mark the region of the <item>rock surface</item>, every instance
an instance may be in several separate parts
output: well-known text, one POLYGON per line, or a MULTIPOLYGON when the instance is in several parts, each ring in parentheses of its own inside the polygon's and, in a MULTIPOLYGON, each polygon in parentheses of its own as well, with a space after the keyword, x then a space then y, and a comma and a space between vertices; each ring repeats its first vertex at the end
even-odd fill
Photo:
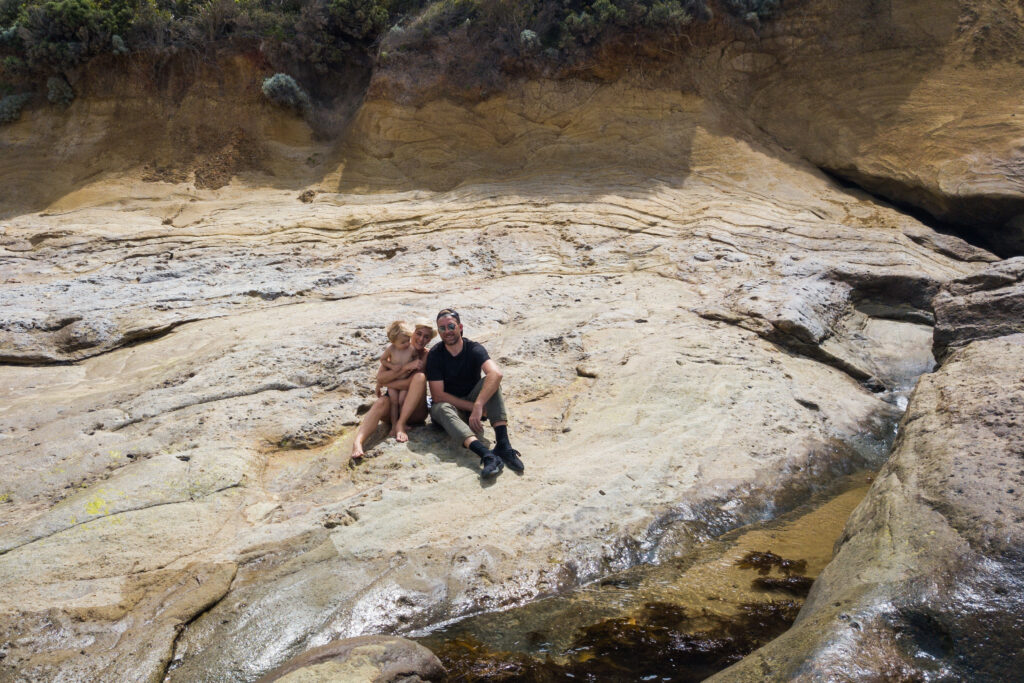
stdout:
MULTIPOLYGON (((566 170, 575 177, 611 163, 655 178, 665 175, 652 156, 685 163, 689 148, 686 134, 634 136, 632 127, 652 100, 648 95, 608 101, 624 115, 602 121, 576 119, 571 103, 587 109, 590 95, 622 81, 707 101, 761 139, 768 138, 810 163, 873 193, 923 212, 1007 256, 1024 253, 1024 187, 1021 162, 1024 128, 1016 94, 1024 87, 1024 21, 1016 0, 895 0, 883 4, 801 0, 786 3, 771 21, 746 24, 717 11, 709 24, 696 23, 676 44, 631 45, 633 51, 613 50, 596 64, 581 66, 591 93, 572 78, 556 81, 507 79, 501 92, 445 79, 444 68, 473 61, 478 51, 461 44, 426 56, 410 69, 409 60, 389 60, 372 74, 359 69, 336 80, 335 109, 318 113, 319 134, 331 133, 331 142, 319 142, 308 124, 279 112, 259 95, 259 80, 271 74, 253 54, 237 55, 210 65, 190 59, 131 59, 128 74, 118 77, 125 64, 101 63, 69 75, 79 96, 66 112, 35 108, 18 123, 0 128, 0 181, 6 189, 0 217, 39 209, 70 196, 75 203, 88 202, 96 179, 138 174, 150 180, 189 184, 196 190, 224 188, 233 178, 299 194, 321 188, 438 190, 518 175, 535 159, 553 171, 552 160, 573 158, 566 170), (489 127, 485 156, 463 156, 460 149, 491 121, 503 124, 489 127), (354 154, 355 149, 385 145, 419 147, 419 155, 354 154), (423 106, 439 126, 404 125, 423 106), (516 90, 532 91, 517 110, 516 90), (514 106, 505 110, 505 91, 514 106)), ((679 113, 679 103, 667 102, 663 114, 671 120, 679 113)), ((479 72, 497 72, 496 64, 478 64, 479 72)))
POLYGON ((295 192, 231 185, 214 191, 124 177, 96 181, 45 214, 24 214, 5 221, 1 383, 8 394, 0 419, 0 455, 5 472, 0 580, 21 590, 0 597, 4 677, 90 677, 135 660, 135 678, 181 680, 253 680, 300 652, 343 637, 408 630, 466 614, 516 604, 688 547, 699 539, 791 505, 833 473, 880 461, 899 410, 888 393, 931 366, 928 297, 949 280, 973 274, 985 265, 961 256, 985 254, 870 199, 850 194, 777 147, 758 143, 710 104, 693 97, 580 83, 505 96, 489 108, 445 106, 398 108, 375 119, 382 130, 404 131, 404 141, 379 135, 351 154, 350 177, 437 149, 442 131, 457 131, 466 163, 484 163, 495 134, 510 125, 500 112, 530 110, 513 145, 524 152, 539 129, 549 128, 545 153, 526 157, 519 176, 436 191, 355 193, 320 186, 312 202, 295 192), (527 474, 481 486, 474 459, 431 428, 415 429, 407 446, 386 442, 362 465, 350 469, 347 456, 358 411, 372 393, 372 373, 390 319, 424 317, 453 303, 461 310, 469 337, 483 342, 505 370, 514 441, 525 457, 527 474), (620 140, 605 159, 594 157, 611 124, 620 140))
POLYGON ((1024 334, 1015 334, 974 342, 952 353, 937 373, 924 376, 914 392, 892 457, 849 520, 835 556, 816 583, 792 630, 712 679, 717 682, 767 680, 949 680, 1002 681, 1018 679, 1024 660, 1019 634, 1024 621, 1024 506, 1020 493, 1024 484, 1024 451, 1020 437, 1024 416, 1024 334))
POLYGON ((442 680, 446 672, 437 657, 422 645, 400 638, 377 636, 363 636, 336 641, 309 651, 291 660, 260 679, 258 683, 271 683, 275 681, 290 683, 328 683, 342 681, 364 681, 368 683, 417 683, 442 680))
POLYGON ((1024 258, 1014 258, 996 264, 971 276, 955 280, 945 285, 932 303, 935 314, 934 353, 937 358, 942 359, 953 350, 977 340, 1024 332, 1024 258))
MULTIPOLYGON (((0 225, 0 679, 256 680, 292 657, 340 638, 408 631, 466 614, 506 607, 658 559, 754 518, 789 508, 834 473, 880 464, 902 406, 895 395, 933 367, 931 323, 938 320, 937 351, 1018 330, 992 313, 1019 299, 1020 269, 862 193, 847 190, 815 166, 951 220, 993 215, 985 234, 1005 252, 1019 248, 1019 69, 1009 54, 1011 3, 801 3, 760 38, 739 40, 715 26, 658 71, 623 74, 613 83, 567 79, 514 82, 507 91, 475 102, 438 99, 415 104, 370 95, 335 149, 251 98, 257 67, 240 58, 214 87, 210 78, 173 77, 174 102, 154 101, 152 84, 80 97, 67 112, 26 119, 3 129, 0 182, 16 191, 0 225), (380 441, 360 466, 347 458, 391 319, 425 318, 453 304, 504 370, 514 438, 527 472, 480 484, 476 461, 431 428, 415 428, 407 445, 380 441), (977 40, 985 21, 1002 32, 992 52, 977 40)), ((989 560, 971 569, 934 567, 942 579, 1017 591, 1010 526, 973 498, 949 499, 934 477, 959 478, 958 453, 975 453, 980 443, 1017 458, 1019 337, 988 338, 959 349, 921 388, 903 429, 900 456, 879 484, 844 549, 872 543, 870 505, 904 506, 910 552, 934 529, 946 554, 982 552, 989 560), (925 482, 936 503, 923 505, 904 490, 909 475, 925 482)), ((963 625, 918 609, 910 597, 900 617, 910 640, 876 641, 879 666, 983 667, 942 635, 972 632, 981 615, 963 607, 963 625)), ((1004 492, 998 510, 1017 510, 1004 492)))
POLYGON ((1014 1, 901 0, 885 3, 836 3, 829 0, 808 0, 785 5, 779 18, 748 39, 726 40, 703 85, 709 91, 717 89, 780 143, 820 167, 891 200, 923 210, 945 223, 959 224, 962 231, 987 241, 1004 256, 1024 254, 1024 186, 1021 166, 1024 125, 1015 93, 1024 85, 1020 46, 1024 43, 1024 26, 1020 4, 1014 1))
MULTIPOLYGON (((837 3, 832 0, 798 0, 780 4, 769 21, 734 19, 720 3, 710 2, 713 18, 707 23, 696 22, 673 44, 662 34, 604 50, 595 63, 576 66, 595 82, 635 78, 649 85, 697 94, 810 163, 869 192, 915 209, 1006 256, 1024 254, 1024 190, 1022 158, 1024 127, 1017 94, 1024 86, 1024 16, 1017 0, 893 0, 882 3, 837 3)), ((472 81, 474 72, 490 74, 496 69, 463 35, 437 47, 427 64, 408 59, 391 60, 373 75, 363 116, 397 101, 413 101, 419 106, 451 106, 439 94, 474 99, 494 86, 472 81)), ((444 166, 433 163, 445 148, 433 144, 427 154, 402 167, 432 188, 458 174, 464 181, 476 177, 475 162, 456 155, 444 166)), ((521 141, 516 132, 520 116, 511 114, 509 134, 495 136, 493 161, 515 170, 522 158, 507 153, 521 141)), ((546 146, 544 134, 530 137, 540 156, 563 154, 565 148, 546 146)), ((605 145, 595 151, 594 159, 628 155, 630 148, 605 145)), ((486 114, 488 101, 480 103, 477 114, 486 114)), ((644 164, 642 154, 626 162, 644 164)), ((659 146, 667 154, 675 145, 659 146)), ((656 137, 644 142, 659 147, 656 137)), ((747 3, 762 8, 773 3, 747 3)))

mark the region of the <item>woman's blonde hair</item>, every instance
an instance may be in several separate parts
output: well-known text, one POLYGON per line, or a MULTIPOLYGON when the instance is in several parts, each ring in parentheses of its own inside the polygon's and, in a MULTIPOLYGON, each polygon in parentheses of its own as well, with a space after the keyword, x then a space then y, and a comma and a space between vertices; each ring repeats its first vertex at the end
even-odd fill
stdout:
POLYGON ((429 331, 430 335, 429 339, 433 339, 433 337, 437 334, 436 330, 435 325, 423 320, 417 320, 413 326, 415 331, 421 328, 425 328, 429 331))
POLYGON ((388 327, 386 332, 389 342, 394 343, 398 338, 403 337, 411 338, 414 332, 414 328, 408 323, 402 320, 398 320, 391 323, 388 327))

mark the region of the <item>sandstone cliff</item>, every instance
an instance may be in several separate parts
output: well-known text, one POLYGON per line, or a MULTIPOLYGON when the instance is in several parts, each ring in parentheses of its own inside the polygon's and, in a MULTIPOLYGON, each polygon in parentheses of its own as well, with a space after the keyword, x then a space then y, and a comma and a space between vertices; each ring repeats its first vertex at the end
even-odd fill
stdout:
POLYGON ((396 96, 395 74, 381 71, 330 112, 346 133, 329 140, 255 97, 262 66, 252 54, 186 73, 143 63, 131 80, 109 82, 83 71, 83 95, 66 113, 37 113, 1 130, 3 201, 0 380, 8 399, 0 415, 0 460, 4 467, 0 561, 0 594, 1 676, 18 679, 253 680, 294 655, 339 637, 408 630, 485 609, 502 608, 677 551, 708 535, 787 508, 836 473, 882 464, 901 406, 895 395, 932 367, 933 300, 982 280, 995 256, 824 174, 822 168, 944 219, 965 222, 1000 252, 1019 251, 1019 175, 1013 167, 1019 137, 1006 84, 1022 78, 1008 51, 983 52, 971 37, 983 21, 1008 20, 1016 10, 993 3, 942 3, 939 12, 909 0, 882 14, 805 1, 757 34, 713 22, 680 54, 638 59, 600 77, 518 79, 482 98, 396 96), (482 341, 505 370, 513 433, 528 470, 481 486, 473 458, 427 426, 413 431, 408 446, 383 441, 366 463, 350 469, 347 454, 359 408, 366 402, 387 321, 427 316, 449 304, 461 309, 468 337, 482 341), (984 97, 984 113, 968 117, 969 102, 984 97), (944 98, 959 83, 966 95, 944 98))

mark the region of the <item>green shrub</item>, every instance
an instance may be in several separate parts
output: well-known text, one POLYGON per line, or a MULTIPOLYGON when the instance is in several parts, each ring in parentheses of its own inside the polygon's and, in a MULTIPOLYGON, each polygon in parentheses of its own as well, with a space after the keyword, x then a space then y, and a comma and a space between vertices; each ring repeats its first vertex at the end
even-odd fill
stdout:
POLYGON ((17 18, 22 4, 22 0, 0 0, 0 27, 5 27, 13 25, 17 18))
POLYGON ((71 86, 63 76, 51 76, 47 81, 47 98, 50 103, 66 106, 70 105, 75 98, 75 94, 71 86))
POLYGON ((479 15, 480 5, 476 0, 441 0, 431 3, 414 25, 424 36, 443 35, 467 22, 471 22, 479 15))
POLYGON ((6 124, 16 121, 19 117, 24 106, 30 98, 30 94, 22 94, 8 95, 0 99, 0 124, 6 124))
POLYGON ((38 3, 23 5, 15 24, 25 60, 31 68, 47 67, 63 69, 76 65, 94 55, 107 51, 112 35, 121 32, 129 26, 134 14, 127 0, 46 0, 38 3))
POLYGON ((644 20, 646 26, 656 29, 679 29, 691 23, 698 14, 693 7, 687 7, 676 0, 670 0, 666 2, 655 2, 649 8, 644 20))
POLYGON ((699 18, 706 18, 709 14, 706 4, 701 0, 588 0, 580 4, 580 8, 567 14, 559 25, 560 46, 571 49, 594 44, 621 34, 645 31, 657 34, 676 32, 699 18))
MULTIPOLYGON (((331 98, 352 83, 350 77, 371 67, 374 53, 396 65, 427 58, 436 43, 452 40, 461 41, 463 57, 444 64, 450 80, 485 91, 512 70, 533 71, 563 67, 583 58, 608 41, 674 40, 687 25, 710 16, 706 0, 0 0, 0 57, 21 60, 4 66, 0 75, 9 80, 39 85, 48 74, 65 71, 99 54, 139 52, 185 52, 210 56, 223 45, 259 50, 275 70, 296 74, 315 98, 331 98)), ((782 0, 722 0, 720 7, 754 25, 774 15, 782 0)), ((309 111, 309 95, 297 95, 282 85, 281 102, 300 111, 309 111)))
POLYGON ((282 73, 277 73, 262 82, 262 91, 265 96, 276 104, 283 106, 303 115, 309 114, 311 110, 311 103, 307 94, 290 75, 282 73))
POLYGON ((530 57, 565 62, 584 57, 588 51, 607 40, 644 33, 654 36, 674 35, 694 21, 710 16, 705 0, 434 0, 421 14, 408 24, 408 30, 401 33, 388 32, 383 45, 390 50, 411 52, 424 50, 424 42, 439 39, 461 26, 467 26, 471 43, 481 48, 474 56, 477 61, 490 61, 495 67, 509 58, 530 57))
POLYGON ((14 48, 21 44, 18 35, 18 31, 16 26, 11 26, 7 28, 0 28, 0 48, 14 48))
POLYGON ((329 8, 333 19, 341 30, 356 39, 372 39, 387 28, 389 14, 386 8, 375 0, 330 0, 329 8))
POLYGON ((755 24, 768 19, 775 15, 780 6, 780 0, 723 0, 725 7, 730 13, 743 19, 749 23, 755 24))

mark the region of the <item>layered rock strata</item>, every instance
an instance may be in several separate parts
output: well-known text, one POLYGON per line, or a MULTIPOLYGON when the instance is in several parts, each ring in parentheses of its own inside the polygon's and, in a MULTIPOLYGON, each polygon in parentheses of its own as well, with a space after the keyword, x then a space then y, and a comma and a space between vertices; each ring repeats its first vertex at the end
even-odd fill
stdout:
POLYGON ((1020 154, 1024 146, 1024 122, 1015 94, 1024 84, 1020 46, 1024 40, 1024 19, 1020 5, 1010 0, 964 1, 895 0, 887 3, 837 3, 826 0, 810 0, 785 5, 778 19, 747 37, 725 42, 714 71, 703 83, 708 90, 717 89, 780 143, 813 163, 888 199, 926 211, 941 222, 959 225, 962 232, 986 241, 1006 256, 1024 251, 1024 187, 1020 154))
POLYGON ((493 106, 398 108, 376 119, 380 133, 352 145, 347 171, 373 188, 371 171, 432 148, 479 149, 478 164, 518 110, 522 135, 506 142, 524 155, 516 175, 444 190, 339 192, 338 177, 299 200, 299 192, 230 185, 217 191, 127 177, 94 181, 44 214, 24 214, 3 222, 2 384, 9 397, 0 415, 5 513, 0 531, 0 581, 20 588, 0 596, 3 676, 34 678, 119 678, 189 680, 253 680, 300 652, 343 637, 401 631, 531 599, 673 552, 753 518, 790 507, 829 475, 880 461, 899 410, 884 398, 931 366, 928 294, 983 267, 988 255, 874 201, 850 194, 775 146, 759 143, 712 104, 678 93, 557 84, 543 97, 503 98, 493 106), (468 337, 483 342, 505 370, 514 441, 525 457, 527 474, 481 486, 474 458, 430 428, 415 429, 407 446, 385 442, 365 464, 350 469, 347 454, 358 410, 372 393, 372 375, 388 321, 424 317, 449 304, 461 309, 468 337), (606 158, 592 156, 608 135, 619 141, 606 158), (545 148, 534 148, 530 135, 548 129, 545 148))
POLYGON ((973 341, 1024 332, 1024 258, 1015 258, 998 263, 971 276, 955 280, 944 286, 932 303, 936 320, 934 334, 934 355, 941 360, 950 352, 973 341))

